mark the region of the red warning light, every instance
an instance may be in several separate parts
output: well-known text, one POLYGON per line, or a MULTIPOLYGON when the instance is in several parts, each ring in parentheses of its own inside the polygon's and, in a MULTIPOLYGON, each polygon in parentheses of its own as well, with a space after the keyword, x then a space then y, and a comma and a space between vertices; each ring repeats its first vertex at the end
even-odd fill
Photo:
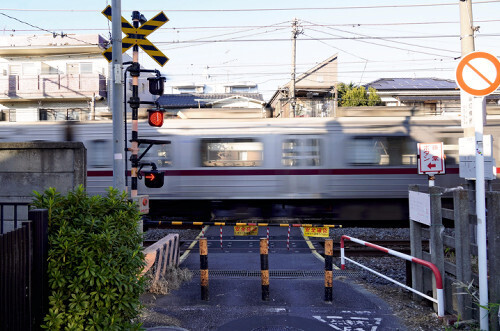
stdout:
POLYGON ((156 127, 161 127, 163 124, 164 120, 164 116, 162 111, 158 110, 148 110, 149 114, 148 115, 148 121, 149 125, 156 127))

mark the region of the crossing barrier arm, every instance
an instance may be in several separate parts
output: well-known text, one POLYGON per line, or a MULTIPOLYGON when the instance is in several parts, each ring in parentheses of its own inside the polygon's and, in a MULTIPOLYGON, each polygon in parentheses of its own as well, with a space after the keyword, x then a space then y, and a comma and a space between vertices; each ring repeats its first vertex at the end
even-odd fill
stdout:
POLYGON ((438 268, 433 263, 396 251, 371 243, 355 238, 344 235, 342 235, 340 244, 341 250, 341 269, 345 271, 345 259, 352 263, 381 277, 388 280, 413 292, 433 302, 437 303, 438 309, 438 317, 444 317, 444 294, 442 278, 438 268), (370 247, 405 260, 422 265, 428 268, 433 272, 435 279, 437 294, 437 299, 426 295, 424 293, 417 291, 410 287, 380 273, 348 258, 345 255, 345 239, 365 246, 370 247))

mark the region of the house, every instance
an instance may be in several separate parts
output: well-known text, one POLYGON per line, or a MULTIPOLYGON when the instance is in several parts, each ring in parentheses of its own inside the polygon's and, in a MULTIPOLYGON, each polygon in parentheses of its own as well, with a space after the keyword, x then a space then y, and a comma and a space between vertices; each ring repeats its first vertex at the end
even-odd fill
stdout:
POLYGON ((291 99, 291 93, 293 81, 290 81, 286 84, 278 89, 272 97, 269 103, 274 117, 324 117, 333 116, 335 109, 334 96, 335 87, 338 82, 337 78, 338 70, 338 56, 335 54, 299 76, 295 80, 295 97, 296 103, 294 115, 291 99))
POLYGON ((167 110, 171 116, 183 118, 183 119, 204 118, 262 118, 267 116, 266 109, 266 105, 261 94, 257 93, 182 93, 180 94, 163 94, 157 101, 160 107, 167 110))
MULTIPOLYGON (((460 90, 455 81, 451 80, 434 78, 381 78, 365 85, 365 88, 372 87, 376 89, 383 103, 387 106, 409 106, 418 108, 429 114, 460 114, 461 107, 460 100, 460 90)), ((497 91, 486 98, 488 105, 497 105, 500 98, 500 92, 497 91)))
MULTIPOLYGON (((101 54, 106 47, 108 43, 103 37, 97 34, 85 35, 46 35, 22 35, 0 36, 0 121, 20 122, 54 120, 88 120, 104 118, 109 118, 111 114, 108 98, 110 94, 110 66, 106 59, 101 54)), ((153 101, 148 91, 147 77, 141 73, 139 91, 141 100, 153 101)), ((124 54, 123 61, 131 61, 130 57, 124 54)))

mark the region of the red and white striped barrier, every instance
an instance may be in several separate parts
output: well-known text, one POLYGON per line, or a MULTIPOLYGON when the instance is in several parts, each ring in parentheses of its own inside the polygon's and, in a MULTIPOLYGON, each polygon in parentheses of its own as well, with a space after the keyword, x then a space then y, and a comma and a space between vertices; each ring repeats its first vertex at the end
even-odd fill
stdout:
POLYGON ((340 248, 341 246, 341 269, 345 271, 345 259, 379 276, 405 288, 433 302, 437 303, 438 309, 438 317, 444 317, 445 312, 443 283, 441 275, 438 268, 433 263, 396 251, 374 244, 355 238, 344 235, 341 238, 340 248), (352 260, 346 257, 345 256, 344 240, 348 240, 365 246, 370 247, 405 260, 422 265, 429 268, 433 273, 435 278, 437 297, 437 299, 426 295, 407 286, 375 271, 352 260))

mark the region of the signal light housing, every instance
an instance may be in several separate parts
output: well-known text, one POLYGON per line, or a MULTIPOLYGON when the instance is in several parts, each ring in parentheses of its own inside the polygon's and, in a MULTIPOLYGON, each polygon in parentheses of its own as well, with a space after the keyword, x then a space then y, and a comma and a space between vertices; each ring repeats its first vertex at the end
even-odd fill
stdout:
POLYGON ((164 172, 155 170, 150 170, 152 171, 144 171, 144 182, 146 187, 151 188, 161 188, 164 184, 164 172))
POLYGON ((151 77, 147 78, 147 79, 149 83, 149 92, 154 95, 162 95, 164 91, 164 83, 166 79, 167 78, 163 77, 159 76, 160 77, 151 77))
POLYGON ((163 125, 164 121, 164 113, 162 110, 156 109, 148 109, 148 122, 150 126, 159 127, 161 127, 163 125))

